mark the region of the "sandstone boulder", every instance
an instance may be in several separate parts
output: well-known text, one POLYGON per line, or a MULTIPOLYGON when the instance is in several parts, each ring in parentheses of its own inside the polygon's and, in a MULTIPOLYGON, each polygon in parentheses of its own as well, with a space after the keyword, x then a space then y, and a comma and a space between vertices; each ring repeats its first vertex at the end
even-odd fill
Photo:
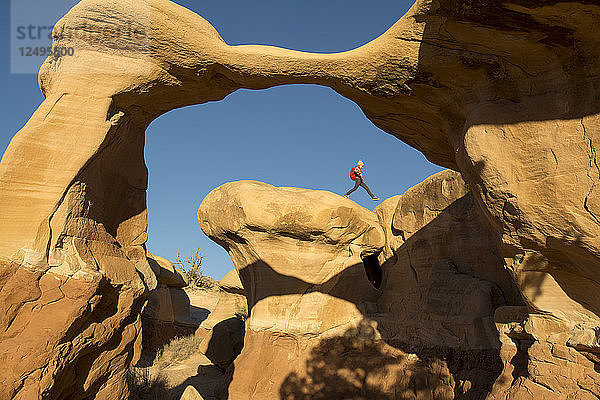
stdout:
POLYGON ((430 177, 402 195, 388 199, 374 209, 386 233, 386 248, 381 257, 384 273, 383 295, 378 304, 390 319, 385 326, 394 331, 386 333, 391 337, 400 337, 414 345, 427 346, 494 349, 499 345, 493 318, 496 308, 507 303, 523 305, 518 290, 510 275, 504 268, 500 250, 500 238, 491 230, 474 203, 473 199, 459 173, 447 170, 430 177))
POLYGON ((279 188, 253 180, 226 184, 214 190, 203 200, 198 213, 199 222, 204 232, 228 251, 233 260, 248 298, 249 312, 242 351, 229 370, 231 382, 222 395, 234 399, 271 399, 279 393, 285 400, 300 395, 335 397, 363 394, 368 398, 378 398, 390 390, 411 390, 409 382, 416 379, 430 382, 417 390, 425 395, 435 393, 440 398, 451 398, 450 375, 446 366, 438 361, 435 367, 427 367, 415 354, 409 354, 382 341, 375 321, 368 316, 377 314, 376 302, 382 293, 372 283, 367 273, 368 267, 382 250, 385 243, 384 233, 375 214, 340 196, 328 192, 294 188, 279 188), (351 383, 357 371, 364 371, 370 384, 354 388, 351 383), (347 369, 348 375, 338 375, 339 368, 347 369))
POLYGON ((159 284, 163 284, 173 288, 182 288, 188 285, 186 278, 180 271, 176 269, 173 263, 164 258, 148 253, 148 261, 153 271, 157 278, 159 284))
POLYGON ((235 269, 227 273, 219 283, 218 303, 197 329, 195 335, 204 339, 199 347, 199 351, 204 354, 216 365, 224 370, 228 368, 241 351, 244 343, 245 323, 248 313, 247 301, 244 290, 237 271, 235 269))
MULTIPOLYGON (((598 35, 596 28, 600 7, 591 1, 530 1, 419 0, 389 31, 362 47, 339 54, 313 54, 262 46, 228 46, 203 18, 167 0, 83 0, 54 26, 53 46, 74 48, 74 57, 49 56, 40 70, 39 81, 45 99, 28 123, 15 135, 0 162, 0 257, 2 263, 0 301, 7 317, 0 339, 0 351, 9 351, 1 368, 0 398, 27 398, 43 392, 47 399, 84 398, 120 398, 127 394, 121 378, 133 358, 140 325, 137 317, 147 294, 158 286, 145 249, 147 171, 143 160, 144 132, 153 119, 174 108, 219 100, 240 88, 259 89, 282 84, 301 83, 325 85, 357 103, 374 124, 424 153, 434 163, 460 171, 473 196, 455 207, 467 209, 470 200, 487 222, 483 244, 494 236, 500 239, 495 255, 481 259, 489 268, 459 255, 451 254, 459 260, 423 267, 422 272, 433 270, 443 288, 467 270, 468 287, 487 285, 476 280, 491 281, 500 288, 509 309, 499 313, 511 336, 506 343, 517 340, 516 361, 534 357, 556 361, 548 354, 550 347, 590 372, 597 348, 581 340, 580 329, 600 325, 599 276, 600 265, 599 170, 596 157, 599 138, 598 35), (66 283, 78 287, 78 295, 61 297, 66 283), (51 306, 61 304, 73 311, 55 316, 51 306), (20 344, 27 343, 39 353, 23 362, 30 350, 20 344), (53 335, 32 335, 29 324, 53 335), (506 281, 496 263, 499 259, 510 279, 506 281), (49 366, 50 360, 70 360, 49 366)), ((297 225, 274 224, 268 219, 247 226, 278 226, 266 234, 301 232, 299 237, 280 237, 281 253, 264 255, 275 276, 285 274, 278 264, 320 264, 337 258, 330 248, 347 246, 358 264, 357 250, 376 255, 380 241, 354 243, 297 225), (318 247, 321 257, 296 251, 297 243, 309 244, 314 236, 326 238, 318 247), (282 254, 297 254, 296 260, 276 259, 282 254)), ((296 311, 265 311, 263 306, 277 301, 259 296, 273 291, 257 283, 257 288, 246 287, 253 326, 319 334, 334 322, 315 316, 305 327, 288 317, 296 311), (291 325, 269 327, 269 312, 282 316, 291 325)), ((531 387, 511 388, 510 397, 525 391, 539 397, 550 379, 556 396, 572 396, 570 387, 553 369, 546 380, 526 380, 531 387)), ((337 269, 328 265, 322 272, 308 271, 312 279, 299 284, 297 270, 274 295, 282 297, 322 283, 322 276, 337 269)), ((242 253, 235 237, 214 236, 229 247, 240 267, 258 263, 256 255, 242 253)), ((320 305, 325 291, 337 299, 358 300, 335 285, 303 296, 320 305)), ((513 378, 534 377, 539 364, 517 361, 513 378)), ((482 337, 480 328, 453 342, 468 343, 482 337)), ((470 312, 473 319, 489 312, 496 301, 488 301, 486 306, 470 312)), ((355 308, 370 307, 378 292, 372 290, 355 308)), ((594 386, 580 380, 581 392, 599 395, 594 386)), ((387 242, 386 252, 398 251, 397 238, 387 242)), ((495 289, 491 286, 474 296, 480 300, 495 289)), ((265 272, 259 278, 241 276, 242 281, 262 282, 265 272)), ((413 235, 405 249, 419 247, 413 235)), ((570 370, 559 363, 556 368, 564 375, 570 370)), ((339 315, 347 315, 349 305, 339 310, 339 315)), ((435 317, 431 323, 440 325, 444 319, 435 317)), ((425 298, 435 299, 433 289, 425 298)))
POLYGON ((229 368, 240 353, 244 345, 245 329, 245 320, 237 313, 231 316, 227 316, 222 313, 218 313, 219 317, 214 317, 209 323, 200 325, 194 334, 203 340, 197 350, 203 354, 215 365, 224 371, 229 368))
POLYGON ((163 322, 178 323, 190 323, 190 301, 187 295, 183 289, 187 284, 182 274, 175 268, 173 264, 166 259, 149 254, 149 263, 152 267, 157 277, 158 283, 157 288, 151 291, 148 298, 148 302, 144 308, 143 315, 148 318, 155 319, 163 322))
MULTIPOLYGON (((527 398, 531 392, 541 399, 582 398, 599 390, 593 379, 599 352, 594 328, 580 324, 573 331, 569 324, 547 315, 531 313, 511 272, 506 270, 501 254, 502 241, 473 200, 473 195, 458 173, 444 170, 398 196, 386 200, 372 213, 334 194, 293 188, 278 188, 252 181, 233 182, 213 190, 202 203, 198 215, 202 230, 230 253, 249 298, 249 314, 242 351, 229 368, 230 383, 222 390, 221 397, 268 399, 279 393, 284 399, 296 399, 306 395, 327 398, 355 396, 397 399, 415 391, 425 398, 527 398), (381 265, 382 278, 379 289, 375 288, 367 271, 374 265, 381 265), (320 277, 352 289, 349 293, 315 280, 320 277), (314 314, 323 323, 333 320, 333 326, 315 329, 314 314), (327 268, 351 265, 340 271, 331 279, 327 268), (342 231, 333 239, 331 226, 342 231), (343 221, 335 221, 346 206, 343 221), (346 261, 360 253, 359 261, 346 261), (319 258, 326 253, 332 261, 319 258), (313 298, 317 290, 321 297, 313 298)), ((213 341, 220 337, 212 331, 213 341)))
POLYGON ((187 386, 180 399, 181 400, 204 400, 204 399, 193 386, 189 385, 191 386, 187 386))
POLYGON ((148 262, 156 276, 158 284, 156 288, 150 291, 147 302, 142 311, 142 340, 143 354, 148 360, 154 357, 155 352, 176 337, 190 335, 196 330, 197 324, 191 318, 191 312, 190 299, 184 289, 187 283, 184 277, 171 262, 164 258, 148 253, 148 262))
POLYGON ((384 242, 384 234, 375 215, 351 201, 329 192, 292 188, 280 188, 254 181, 243 181, 223 185, 212 192, 203 200, 198 213, 198 219, 204 232, 228 251, 232 258, 246 292, 250 314, 248 328, 257 331, 267 330, 306 334, 310 332, 317 335, 351 322, 352 316, 361 317, 358 308, 367 308, 378 296, 380 292, 367 281, 362 258, 381 252, 384 242), (307 294, 298 298, 299 293, 307 294))
POLYGON ((0 263, 0 347, 0 399, 85 399, 89 398, 118 399, 128 398, 128 388, 124 386, 126 369, 139 358, 141 347, 141 328, 140 313, 142 305, 139 299, 144 287, 125 284, 122 289, 115 288, 107 277, 96 271, 81 270, 73 274, 40 270, 11 263, 0 263))
POLYGON ((224 291, 230 293, 244 294, 244 289, 237 270, 233 269, 224 276, 219 282, 219 288, 224 291))

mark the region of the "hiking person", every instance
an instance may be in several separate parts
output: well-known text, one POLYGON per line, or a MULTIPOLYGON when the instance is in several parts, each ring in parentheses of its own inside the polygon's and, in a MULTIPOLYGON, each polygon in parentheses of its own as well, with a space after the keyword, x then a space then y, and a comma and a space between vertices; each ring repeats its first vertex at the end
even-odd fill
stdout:
POLYGON ((359 160, 356 166, 350 170, 350 177, 355 183, 354 187, 347 192, 343 197, 349 198, 349 195, 360 187, 364 188, 374 201, 381 200, 373 194, 368 187, 363 181, 363 177, 362 168, 364 164, 362 160, 359 160))

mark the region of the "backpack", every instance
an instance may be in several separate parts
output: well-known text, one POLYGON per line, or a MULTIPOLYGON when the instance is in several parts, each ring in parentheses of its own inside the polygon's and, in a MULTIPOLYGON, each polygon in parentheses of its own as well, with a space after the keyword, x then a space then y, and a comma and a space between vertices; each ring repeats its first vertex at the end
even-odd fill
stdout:
POLYGON ((357 177, 355 173, 355 167, 352 167, 350 171, 350 176, 351 180, 356 181, 357 177))

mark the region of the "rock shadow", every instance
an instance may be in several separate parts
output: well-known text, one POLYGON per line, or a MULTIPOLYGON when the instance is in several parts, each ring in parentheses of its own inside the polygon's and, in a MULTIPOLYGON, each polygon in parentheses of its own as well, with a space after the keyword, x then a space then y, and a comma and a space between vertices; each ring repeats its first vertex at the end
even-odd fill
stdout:
MULTIPOLYGON (((314 345, 302 373, 295 371, 286 376, 279 392, 281 400, 342 398, 347 399, 413 399, 426 394, 441 399, 483 399, 491 393, 492 387, 502 373, 504 363, 500 356, 500 341, 493 322, 495 308, 508 304, 522 305, 514 282, 503 268, 500 260, 492 266, 479 259, 480 265, 465 266, 464 252, 474 251, 473 246, 488 246, 479 234, 491 234, 483 220, 479 221, 478 210, 474 208, 472 195, 468 194, 439 213, 435 218, 409 237, 388 259, 381 263, 382 277, 381 290, 375 289, 363 262, 347 268, 321 284, 310 283, 300 278, 279 273, 264 261, 258 261, 239 270, 241 282, 254 284, 253 290, 249 290, 248 303, 250 312, 259 301, 269 297, 320 292, 353 303, 365 318, 357 328, 350 328, 342 335, 324 339, 314 345), (438 321, 417 321, 421 341, 389 328, 390 321, 404 316, 387 313, 378 303, 384 296, 393 295, 395 290, 392 273, 401 268, 408 274, 434 274, 443 272, 404 301, 420 305, 423 313, 436 313, 438 321), (428 344, 427 337, 441 337, 443 331, 452 331, 443 321, 454 320, 472 325, 465 329, 486 338, 476 343, 460 339, 455 343, 442 346, 428 344), (439 253, 440 263, 424 265, 434 246, 441 246, 446 233, 442 228, 449 226, 449 219, 460 225, 465 218, 481 224, 483 232, 461 231, 451 239, 458 243, 446 243, 447 249, 439 253), (485 301, 488 308, 476 304, 458 305, 473 289, 484 288, 473 299, 485 301), (445 290, 448 298, 457 301, 446 305, 437 293, 445 290), (502 280, 502 288, 484 278, 502 280), (258 279, 271 283, 267 286, 255 286, 258 279), (378 327, 378 337, 369 321, 375 322, 378 327), (491 268, 498 268, 496 272, 490 274, 491 268), (461 286, 470 282, 471 286, 461 286)), ((227 398, 228 381, 224 383, 223 398, 227 398)), ((486 239, 491 243, 498 238, 492 236, 486 239)), ((490 252, 498 253, 498 248, 489 248, 490 252)), ((231 378, 232 369, 227 374, 231 378)))
POLYGON ((245 323, 241 318, 233 317, 220 322, 213 327, 205 355, 214 365, 202 365, 198 366, 197 374, 187 379, 181 384, 175 387, 170 390, 171 398, 178 399, 189 385, 193 386, 203 398, 207 399, 220 398, 227 398, 228 388, 232 378, 234 369, 233 361, 241 353, 244 343, 245 323))
POLYGON ((245 323, 242 319, 236 317, 232 317, 218 323, 213 327, 212 332, 205 355, 218 367, 222 370, 226 370, 241 352, 244 345, 245 323))
POLYGON ((417 359, 388 345, 383 341, 378 339, 374 328, 364 320, 356 328, 348 329, 343 335, 325 339, 312 349, 306 364, 306 376, 293 373, 287 376, 280 388, 279 394, 281 400, 346 399, 379 399, 383 400, 412 399, 421 396, 427 398, 452 399, 452 389, 448 372, 437 360, 417 359))
POLYGON ((181 384, 169 390, 170 399, 179 400, 185 390, 189 386, 193 386, 202 397, 207 400, 218 398, 215 393, 218 392, 220 386, 228 386, 230 381, 227 380, 227 376, 222 369, 214 365, 200 365, 198 367, 196 375, 188 378, 181 384))
MULTIPOLYGON (((533 0, 515 0, 511 5, 501 0, 487 0, 484 6, 476 0, 440 0, 436 6, 414 16, 416 21, 424 24, 414 76, 407 84, 413 94, 426 89, 428 98, 445 98, 449 92, 453 98, 439 107, 431 107, 425 102, 412 104, 420 96, 399 97, 398 113, 389 118, 398 124, 393 130, 398 132, 409 131, 417 138, 430 134, 432 122, 440 126, 439 147, 447 146, 446 155, 436 157, 435 163, 460 170, 470 185, 481 185, 481 209, 496 196, 520 196, 523 192, 517 187, 528 180, 524 175, 510 184, 503 184, 503 193, 487 193, 492 183, 483 171, 488 162, 490 170, 496 170, 495 162, 511 162, 510 157, 523 157, 514 161, 515 168, 542 170, 547 168, 542 154, 536 154, 532 142, 501 138, 486 145, 495 150, 477 150, 480 154, 468 154, 465 145, 469 139, 467 133, 471 127, 494 125, 507 135, 502 125, 549 121, 573 121, 570 128, 561 127, 560 138, 573 134, 581 127, 585 137, 584 117, 596 115, 600 111, 599 88, 593 81, 598 72, 597 51, 589 50, 596 41, 593 31, 584 28, 588 23, 581 13, 568 22, 557 16, 577 14, 577 4, 561 0, 548 1, 547 14, 542 18, 534 11, 540 4, 533 0), (502 153, 500 160, 489 160, 488 154, 494 151, 502 153), (524 152, 512 156, 512 146, 520 146, 524 152), (515 35, 524 35, 507 51, 506 44, 515 42, 515 35), (543 67, 536 61, 544 57, 543 67)), ((592 296, 585 297, 585 293, 595 293, 598 289, 598 248, 592 241, 580 241, 576 236, 582 231, 586 237, 596 237, 598 227, 582 228, 584 224, 564 230, 570 235, 556 235, 556 230, 548 229, 541 232, 546 238, 546 244, 528 243, 529 234, 518 234, 522 251, 540 251, 552 263, 548 271, 570 297, 600 318, 600 302, 592 296)), ((568 151, 571 158, 586 155, 574 153, 571 142, 553 136, 552 123, 535 128, 537 143, 547 142, 552 154, 568 151)), ((519 209, 504 209, 503 214, 514 214, 503 219, 519 229, 522 223, 519 209)), ((565 208, 564 213, 590 213, 597 223, 593 203, 585 203, 578 209, 565 208)), ((545 208, 558 208, 568 201, 559 189, 557 199, 547 198, 545 208)), ((550 214, 537 216, 539 225, 555 225, 550 214)), ((544 179, 539 181, 539 185, 559 188, 559 184, 544 179)), ((577 198, 593 193, 573 187, 577 198)), ((494 172, 497 183, 505 179, 500 172, 494 172)), ((542 284, 530 276, 528 284, 536 286, 542 284)), ((576 220, 565 219, 567 227, 576 220)), ((588 10, 589 15, 597 15, 597 10, 588 10)), ((409 139, 402 139, 417 148, 409 139)), ((512 207, 509 202, 503 207, 512 207)))
POLYGON ((172 341, 178 338, 194 335, 194 333, 197 328, 197 324, 185 324, 174 322, 162 321, 155 319, 142 317, 142 353, 140 359, 136 365, 138 367, 150 367, 153 363, 161 349, 172 341))
POLYGON ((207 319, 210 314, 211 311, 205 308, 199 307, 192 305, 190 305, 190 316, 193 321, 199 325, 200 324, 205 320, 207 319))

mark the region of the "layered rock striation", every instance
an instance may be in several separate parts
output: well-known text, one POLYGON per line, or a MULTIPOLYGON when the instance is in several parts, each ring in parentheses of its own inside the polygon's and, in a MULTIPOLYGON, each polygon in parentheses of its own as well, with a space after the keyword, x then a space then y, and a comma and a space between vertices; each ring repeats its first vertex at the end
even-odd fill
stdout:
MULTIPOLYGON (((228 251, 233 261, 245 291, 249 310, 242 352, 235 360, 229 371, 231 379, 227 394, 231 398, 273 398, 278 392, 291 390, 306 373, 305 365, 312 356, 311 352, 326 340, 336 341, 349 332, 359 332, 366 335, 363 341, 351 344, 339 343, 343 347, 362 346, 368 342, 379 340, 374 321, 367 320, 365 316, 376 312, 376 302, 381 292, 370 282, 365 261, 381 252, 385 243, 385 237, 376 215, 351 201, 329 192, 294 188, 280 188, 254 181, 243 181, 226 184, 214 190, 203 200, 198 213, 198 219, 204 232, 228 251)), ((373 344, 373 351, 389 351, 392 358, 394 349, 384 349, 384 344, 373 344)))
POLYGON ((333 193, 293 188, 279 188, 253 181, 232 182, 213 190, 200 205, 198 216, 203 231, 230 253, 248 299, 249 312, 242 351, 229 367, 229 377, 221 398, 273 398, 298 399, 304 396, 362 396, 366 398, 402 399, 409 393, 436 398, 527 398, 532 394, 542 399, 581 398, 597 393, 593 331, 586 325, 573 326, 548 314, 532 313, 515 279, 515 273, 503 263, 501 237, 490 226, 459 173, 447 170, 433 176, 399 196, 388 199, 371 212, 333 193))
MULTIPOLYGON (((569 397, 577 385, 579 393, 597 394, 589 367, 600 352, 594 333, 599 325, 600 220, 597 184, 600 178, 596 157, 599 138, 598 54, 600 6, 591 1, 489 1, 419 0, 389 31, 358 49, 336 54, 311 54, 265 46, 228 46, 203 18, 167 0, 83 0, 54 26, 53 45, 74 48, 74 56, 47 58, 38 77, 45 99, 28 123, 14 136, 0 163, 0 302, 6 316, 0 332, 0 348, 5 356, 1 372, 0 398, 123 398, 127 391, 121 378, 133 359, 140 329, 139 314, 148 293, 158 285, 145 248, 147 171, 143 159, 144 131, 153 119, 174 108, 218 100, 240 88, 260 89, 282 84, 307 83, 327 86, 357 103, 374 124, 422 152, 430 161, 459 171, 470 190, 469 198, 449 207, 469 209, 471 201, 485 223, 481 245, 494 242, 489 254, 477 260, 461 254, 451 263, 430 265, 418 248, 419 233, 374 248, 403 260, 407 250, 425 264, 414 268, 417 279, 431 273, 449 278, 438 280, 478 288, 469 297, 480 302, 490 292, 494 299, 471 311, 464 321, 484 321, 492 308, 504 301, 508 306, 494 318, 504 322, 517 349, 513 381, 529 380, 541 366, 517 360, 550 359, 560 353, 567 365, 585 366, 575 386, 561 377, 569 371, 560 363, 530 387, 569 397)), ((488 348, 491 344, 480 341, 490 321, 475 329, 449 327, 444 337, 458 336, 448 343, 488 348)), ((260 289, 249 295, 249 306, 257 311, 253 326, 268 329, 258 311, 270 301, 260 289)), ((465 249, 477 253, 477 244, 467 244, 453 232, 455 244, 435 255, 465 249)), ((280 329, 321 333, 320 322, 301 326, 286 317, 290 325, 280 329)), ((435 294, 418 285, 415 294, 435 302, 435 294)), ((319 246, 323 259, 334 258, 328 243, 319 246)), ((437 328, 445 318, 417 316, 437 328)), ((259 262, 258 257, 240 252, 250 264, 259 262)), ((462 221, 473 234, 474 216, 462 221)), ((374 301, 354 306, 359 314, 374 301)), ((457 224, 451 212, 431 223, 448 218, 457 224)))

